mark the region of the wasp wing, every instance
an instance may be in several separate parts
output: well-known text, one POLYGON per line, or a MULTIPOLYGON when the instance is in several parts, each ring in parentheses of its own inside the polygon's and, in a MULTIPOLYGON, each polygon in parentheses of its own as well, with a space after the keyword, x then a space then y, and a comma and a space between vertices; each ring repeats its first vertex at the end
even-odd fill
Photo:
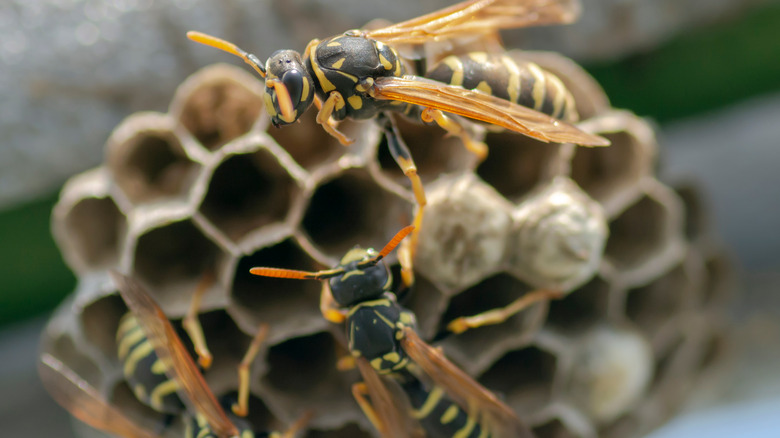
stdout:
POLYGON ((163 312, 152 298, 136 280, 113 271, 112 277, 122 297, 130 310, 138 320, 159 358, 165 364, 166 374, 178 384, 183 402, 194 412, 202 414, 206 419, 214 432, 221 437, 234 436, 238 434, 238 430, 229 419, 208 386, 189 353, 177 335, 175 330, 163 312))
POLYGON ((390 392, 378 374, 365 358, 361 357, 356 360, 357 366, 361 374, 371 400, 373 410, 377 416, 377 419, 383 427, 379 432, 383 438, 400 438, 419 437, 419 431, 407 412, 401 407, 400 402, 390 392))
POLYGON ((47 353, 43 353, 38 364, 38 371, 44 385, 55 401, 81 421, 95 428, 111 434, 127 438, 153 438, 157 435, 136 424, 125 416, 116 408, 111 405, 100 395, 98 391, 55 357, 47 353))
POLYGON ((545 142, 566 143, 573 143, 585 146, 608 146, 610 141, 602 137, 585 132, 574 126, 537 111, 479 91, 470 90, 415 76, 405 76, 403 77, 383 77, 376 80, 370 95, 376 99, 401 101, 444 111, 506 128, 545 142))
POLYGON ((494 395, 446 358, 439 350, 432 347, 422 340, 413 329, 407 326, 404 330, 404 337, 401 341, 402 346, 411 359, 437 384, 441 386, 450 397, 463 408, 469 410, 475 410, 483 419, 482 425, 490 430, 492 436, 498 438, 533 438, 534 434, 516 415, 514 411, 494 395))
POLYGON ((419 17, 378 29, 363 32, 364 36, 391 44, 420 44, 432 41, 438 41, 468 35, 477 35, 494 32, 499 29, 517 28, 535 25, 562 24, 574 21, 579 15, 580 9, 579 0, 469 0, 419 17))

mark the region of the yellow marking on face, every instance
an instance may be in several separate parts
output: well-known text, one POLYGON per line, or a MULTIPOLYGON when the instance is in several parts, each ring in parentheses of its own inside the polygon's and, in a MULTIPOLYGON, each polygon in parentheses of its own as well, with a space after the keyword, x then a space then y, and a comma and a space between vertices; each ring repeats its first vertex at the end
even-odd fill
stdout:
POLYGON ((336 47, 341 46, 341 43, 335 40, 333 40, 326 45, 328 47, 336 47))
POLYGON ((361 261, 370 257, 371 256, 370 249, 356 248, 352 248, 344 255, 340 261, 340 265, 345 265, 357 261, 361 261))
POLYGON ((277 112, 273 102, 273 99, 270 94, 266 93, 264 93, 263 98, 266 110, 268 112, 269 116, 274 117, 277 115, 277 112))
POLYGON ((308 100, 309 96, 310 88, 309 80, 307 77, 303 77, 303 84, 301 96, 300 101, 304 101, 308 100))
POLYGON ((558 77, 554 75, 549 75, 550 83, 554 89, 553 96, 553 109, 552 116, 557 118, 561 117, 564 107, 567 91, 563 83, 558 77))
POLYGON ((163 403, 162 399, 166 396, 170 394, 174 393, 179 389, 179 385, 175 380, 171 379, 164 382, 156 386, 152 391, 150 395, 150 402, 153 408, 160 411, 163 407, 163 403))
POLYGON ((529 63, 527 67, 535 79, 532 92, 534 103, 534 109, 538 111, 542 108, 544 102, 546 83, 546 76, 539 66, 533 63, 529 63))
POLYGON ((439 402, 443 395, 443 391, 441 387, 437 386, 429 393, 427 398, 423 404, 419 409, 412 409, 411 413, 414 418, 419 420, 424 418, 428 416, 439 402))
POLYGON ((455 419, 460 409, 457 405, 451 404, 445 411, 443 415, 441 416, 440 421, 443 424, 447 424, 451 422, 451 421, 455 419))
POLYGON ((507 93, 511 102, 517 103, 520 94, 521 82, 521 78, 519 69, 516 63, 512 59, 507 56, 502 56, 501 58, 502 62, 509 72, 509 77, 507 89, 507 93))
POLYGON ((310 51, 310 63, 321 86, 323 90, 323 92, 327 93, 336 89, 335 85, 327 79, 318 62, 316 61, 315 56, 316 49, 310 51))
POLYGON ((139 362, 154 351, 152 344, 147 340, 145 340, 132 349, 124 364, 123 371, 125 376, 132 376, 135 372, 136 367, 139 362))
POLYGON ((340 281, 344 281, 352 276, 357 276, 364 275, 365 271, 359 269, 355 269, 345 273, 341 276, 340 281))
POLYGON ((358 78, 357 76, 347 73, 341 70, 333 70, 337 73, 347 78, 352 81, 352 82, 357 83, 359 79, 358 78))
POLYGON ((449 67, 452 71, 452 76, 450 80, 450 85, 462 86, 464 74, 464 69, 462 61, 457 57, 452 55, 445 58, 442 62, 449 67))
POLYGON ((468 417, 466 424, 459 430, 453 435, 453 438, 465 438, 469 436, 473 430, 476 425, 476 420, 475 415, 471 414, 468 417))
POLYGON ((128 353, 131 347, 140 341, 145 338, 145 334, 141 328, 141 327, 136 325, 134 329, 132 329, 124 334, 120 341, 118 345, 118 357, 120 360, 124 360, 128 353))
POLYGON ((380 62, 385 69, 389 71, 393 69, 393 65, 384 55, 380 53, 379 56, 380 62))
POLYGON ((331 65, 331 68, 338 69, 342 66, 346 59, 347 58, 342 58, 338 60, 331 65))
POLYGON ((162 361, 163 360, 159 358, 152 364, 151 369, 152 373, 156 374, 161 375, 166 373, 167 368, 166 364, 162 361))
POLYGON ((347 100, 349 104, 353 109, 358 110, 362 108, 363 100, 360 96, 355 95, 351 95, 347 100))
POLYGON ((473 53, 469 53, 469 57, 474 61, 478 63, 486 63, 488 59, 488 57, 487 53, 483 52, 471 52, 473 53))
POLYGON ((483 80, 477 85, 476 89, 482 92, 490 95, 492 94, 492 90, 488 83, 487 82, 483 80))

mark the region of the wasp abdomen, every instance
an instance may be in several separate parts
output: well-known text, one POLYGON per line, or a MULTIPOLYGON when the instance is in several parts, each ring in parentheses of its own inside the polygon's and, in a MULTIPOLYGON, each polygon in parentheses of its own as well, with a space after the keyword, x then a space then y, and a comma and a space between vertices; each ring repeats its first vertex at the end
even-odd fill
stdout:
POLYGON ((133 314, 128 312, 121 318, 117 334, 117 344, 118 358, 122 362, 123 372, 128 384, 138 399, 158 412, 169 414, 179 414, 186 408, 177 393, 179 386, 177 382, 167 377, 164 365, 155 352, 153 347, 133 314))
POLYGON ((443 389, 439 386, 435 386, 429 391, 425 389, 420 381, 414 378, 410 379, 400 384, 409 398, 412 408, 411 415, 417 419, 430 437, 439 438, 461 437, 466 438, 487 438, 491 436, 482 429, 476 414, 470 415, 448 397, 443 389))
POLYGON ((425 74, 427 78, 472 90, 478 90, 566 121, 577 121, 578 117, 574 104, 574 98, 558 77, 532 62, 516 60, 504 54, 490 54, 482 52, 474 52, 458 56, 452 55, 445 58, 436 64, 425 74))

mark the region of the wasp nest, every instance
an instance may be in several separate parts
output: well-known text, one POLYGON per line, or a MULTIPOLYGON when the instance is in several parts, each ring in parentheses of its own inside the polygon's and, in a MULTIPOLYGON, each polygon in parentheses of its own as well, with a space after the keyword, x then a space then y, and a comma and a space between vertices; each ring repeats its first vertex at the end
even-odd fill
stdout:
MULTIPOLYGON (((454 361, 504 398, 543 437, 635 436, 661 423, 698 375, 723 351, 722 311, 728 286, 727 262, 712 248, 694 190, 669 188, 654 177, 657 148, 651 127, 630 113, 612 110, 600 87, 571 61, 548 53, 524 52, 516 55, 536 61, 559 76, 575 95, 583 128, 608 138, 613 146, 593 149, 543 144, 516 134, 481 131, 491 155, 479 165, 460 143, 438 128, 399 121, 401 132, 417 162, 429 201, 420 235, 415 286, 400 297, 416 313, 424 338, 440 339, 449 320, 504 306, 534 289, 556 289, 564 298, 535 304, 502 323, 443 337, 440 344, 454 361)), ((106 276, 109 267, 131 274, 145 284, 171 319, 181 319, 204 272, 216 274, 204 301, 200 316, 216 361, 205 377, 218 395, 236 390, 235 367, 259 323, 269 323, 272 332, 254 366, 252 415, 265 425, 279 426, 291 422, 307 408, 316 413, 307 436, 370 436, 373 432, 348 390, 358 375, 336 370, 336 361, 345 354, 343 328, 327 323, 318 312, 319 283, 251 277, 248 268, 260 265, 312 270, 331 265, 353 245, 381 247, 398 229, 411 221, 415 206, 408 183, 389 155, 374 122, 345 122, 340 126, 356 143, 342 147, 315 123, 313 109, 296 125, 274 130, 263 110, 261 82, 239 68, 217 64, 195 74, 179 87, 167 114, 141 113, 125 119, 108 140, 106 165, 73 178, 63 190, 53 215, 53 231, 65 258, 79 278, 78 289, 54 317, 45 335, 46 346, 134 419, 153 425, 160 417, 138 402, 121 377, 114 338, 124 305, 106 276)))

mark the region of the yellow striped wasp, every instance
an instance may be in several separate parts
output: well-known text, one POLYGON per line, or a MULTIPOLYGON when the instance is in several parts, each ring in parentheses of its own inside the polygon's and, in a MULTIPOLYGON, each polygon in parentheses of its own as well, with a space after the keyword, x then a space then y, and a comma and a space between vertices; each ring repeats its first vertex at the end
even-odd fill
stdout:
MULTIPOLYGON (((477 53, 447 57, 418 75, 404 60, 399 50, 408 57, 421 57, 419 48, 429 43, 454 42, 471 39, 499 40, 497 30, 535 25, 570 23, 579 15, 579 3, 575 0, 470 0, 400 23, 370 30, 357 29, 321 40, 311 40, 302 55, 294 50, 277 50, 264 63, 257 57, 226 41, 198 32, 188 32, 189 39, 226 51, 240 57, 265 79, 265 105, 275 126, 293 123, 314 103, 318 109, 317 122, 330 134, 346 145, 353 141, 338 130, 338 123, 346 118, 365 119, 396 113, 427 123, 435 123, 451 134, 460 137, 467 148, 483 160, 487 153, 487 145, 472 138, 472 133, 453 115, 465 117, 514 131, 545 142, 568 143, 590 146, 605 146, 610 143, 605 138, 585 132, 569 123, 577 120, 572 97, 558 78, 531 62, 518 62, 509 57, 497 54, 477 53)), ((406 146, 400 141, 388 142, 390 153, 411 182, 418 208, 413 224, 419 229, 426 200, 416 166, 406 146)), ((411 266, 417 240, 416 232, 400 253, 404 283, 408 285, 413 281, 411 266)))
MULTIPOLYGON (((138 399, 163 413, 176 413, 184 416, 185 438, 214 438, 267 436, 281 438, 291 438, 308 422, 310 415, 306 414, 284 433, 259 431, 254 431, 248 421, 241 418, 247 414, 249 390, 249 365, 254 358, 267 333, 267 326, 261 326, 239 368, 239 396, 230 416, 224 409, 207 384, 200 371, 177 334, 175 329, 155 302, 136 280, 113 271, 111 275, 134 319, 124 318, 119 330, 126 344, 132 344, 132 350, 138 352, 135 366, 145 365, 146 375, 159 374, 163 382, 153 387, 148 384, 156 378, 148 379, 146 383, 150 388, 173 388, 174 392, 164 391, 166 395, 153 402, 150 394, 138 399)), ((158 435, 135 423, 109 402, 93 387, 53 355, 43 352, 39 364, 39 373, 45 386, 54 399, 74 416, 94 428, 125 438, 152 438, 158 435)))
POLYGON ((276 268, 258 267, 249 270, 254 275, 281 278, 326 281, 321 298, 321 310, 325 318, 334 323, 346 323, 348 345, 350 353, 363 378, 363 382, 353 385, 353 394, 366 415, 385 438, 403 438, 419 435, 420 427, 431 437, 461 436, 466 437, 523 438, 534 436, 510 408, 447 359, 440 351, 424 342, 415 332, 415 317, 410 311, 400 306, 391 291, 392 279, 388 266, 382 261, 413 229, 411 225, 400 231, 379 251, 357 247, 347 252, 334 269, 312 272, 276 268), (395 380, 406 394, 412 410, 403 412, 403 404, 392 396, 380 375, 395 380))

